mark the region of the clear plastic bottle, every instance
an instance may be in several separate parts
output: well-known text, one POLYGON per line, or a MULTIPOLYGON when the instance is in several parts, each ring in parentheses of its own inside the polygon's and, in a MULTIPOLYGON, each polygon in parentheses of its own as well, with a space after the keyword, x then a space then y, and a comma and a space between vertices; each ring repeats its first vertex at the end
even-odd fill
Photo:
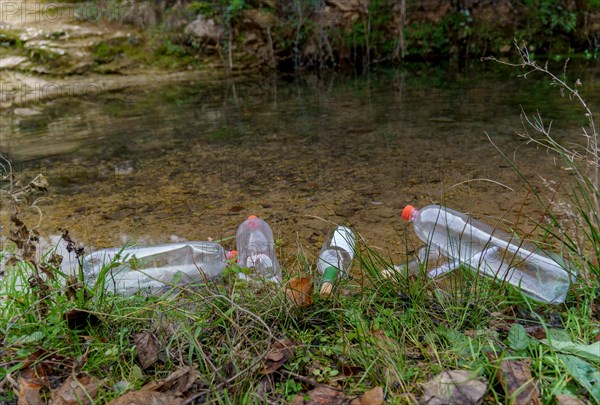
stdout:
POLYGON ((90 285, 94 285, 98 282, 103 282, 105 290, 126 295, 130 295, 140 290, 144 290, 150 293, 159 293, 166 290, 174 285, 183 285, 219 277, 227 265, 224 249, 216 242, 194 242, 172 243, 153 246, 148 246, 102 249, 87 255, 83 260, 83 271, 86 282, 90 285))
POLYGON ((354 256, 355 236, 351 229, 343 226, 338 226, 325 241, 319 255, 317 266, 319 272, 322 276, 320 294, 324 296, 331 294, 336 278, 340 277, 344 275, 348 275, 354 256))
POLYGON ((416 234, 425 243, 438 247, 442 253, 450 259, 448 264, 434 272, 430 272, 430 276, 435 276, 451 270, 462 264, 486 276, 501 282, 507 282, 519 288, 527 295, 542 302, 553 303, 563 302, 570 285, 570 274, 566 269, 566 264, 559 256, 545 252, 533 244, 522 241, 518 238, 482 222, 475 220, 464 214, 448 208, 436 205, 430 205, 418 210, 409 205, 403 209, 402 217, 413 223, 416 234))
POLYGON ((243 267, 253 270, 253 274, 249 275, 240 274, 240 277, 247 279, 258 278, 270 281, 277 283, 281 283, 282 279, 281 269, 275 254, 275 244, 272 231, 268 224, 264 220, 252 215, 247 218, 238 228, 236 235, 236 246, 238 253, 238 264, 243 267))
POLYGON ((404 276, 413 275, 418 275, 422 268, 428 269, 437 267, 444 264, 445 258, 438 248, 430 248, 427 246, 420 248, 415 258, 389 268, 384 269, 381 275, 385 278, 391 277, 395 274, 399 274, 404 276))

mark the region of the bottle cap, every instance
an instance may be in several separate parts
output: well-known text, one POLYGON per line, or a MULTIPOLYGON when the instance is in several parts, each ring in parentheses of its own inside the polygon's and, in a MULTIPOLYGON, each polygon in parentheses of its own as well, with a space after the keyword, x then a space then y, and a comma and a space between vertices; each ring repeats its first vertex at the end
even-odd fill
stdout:
POLYGON ((226 252, 226 256, 227 260, 231 260, 235 258, 237 263, 237 259, 238 251, 236 250, 229 250, 226 252))
POLYGON ((406 205, 402 212, 402 218, 408 221, 410 221, 411 216, 415 209, 415 207, 411 205, 406 205))
POLYGON ((324 296, 331 294, 334 284, 333 284, 338 275, 339 269, 335 267, 331 266, 325 269, 322 276, 320 294, 324 296))
POLYGON ((255 219, 258 217, 255 215, 251 215, 246 218, 248 219, 255 219))
POLYGON ((330 282, 326 282, 321 285, 320 294, 322 296, 329 296, 331 293, 333 289, 333 284, 330 282))

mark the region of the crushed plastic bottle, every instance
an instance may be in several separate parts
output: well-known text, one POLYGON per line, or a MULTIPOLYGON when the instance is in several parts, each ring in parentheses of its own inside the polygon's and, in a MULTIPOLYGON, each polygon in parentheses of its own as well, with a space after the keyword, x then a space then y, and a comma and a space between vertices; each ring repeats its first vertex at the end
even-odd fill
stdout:
POLYGON ((224 249, 217 242, 202 242, 192 242, 174 243, 150 246, 105 249, 99 250, 84 257, 83 264, 83 271, 86 282, 90 285, 94 285, 98 282, 104 282, 104 290, 126 295, 130 295, 142 290, 154 294, 163 292, 176 285, 184 285, 219 277, 227 265, 224 249), (105 277, 100 277, 103 271, 107 272, 105 277))
POLYGON ((354 256, 355 236, 350 228, 338 226, 325 241, 320 252, 317 264, 318 271, 322 275, 320 293, 323 297, 331 294, 336 279, 344 275, 348 275, 354 256))
POLYGON ((416 234, 424 242, 438 248, 449 260, 446 265, 429 272, 430 276, 434 277, 454 269, 462 264, 481 274, 501 282, 507 282, 517 287, 525 294, 539 301, 550 303, 559 303, 564 301, 570 285, 570 274, 566 269, 568 264, 557 255, 547 253, 531 243, 525 242, 485 223, 475 220, 464 214, 448 208, 436 205, 430 205, 418 210, 408 204, 403 210, 402 217, 413 223, 416 234))
POLYGON ((240 273, 240 277, 244 279, 260 279, 274 282, 278 284, 282 282, 282 276, 280 266, 275 253, 275 244, 272 231, 268 224, 264 220, 252 215, 239 225, 236 235, 236 246, 238 253, 238 264, 242 267, 252 270, 252 274, 248 275, 240 273))

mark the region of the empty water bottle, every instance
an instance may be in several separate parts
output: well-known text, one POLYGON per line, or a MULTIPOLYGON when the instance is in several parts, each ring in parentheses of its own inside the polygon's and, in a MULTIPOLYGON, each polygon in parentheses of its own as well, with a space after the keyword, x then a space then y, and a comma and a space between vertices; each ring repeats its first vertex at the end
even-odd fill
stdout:
POLYGON ((86 282, 90 285, 94 285, 99 282, 104 283, 104 290, 129 295, 141 290, 151 293, 159 293, 175 285, 183 285, 214 278, 220 275, 227 265, 224 249, 216 242, 183 242, 141 247, 116 248, 99 250, 84 257, 83 264, 83 271, 86 282))
POLYGON ((331 294, 336 279, 344 275, 348 275, 354 256, 355 236, 351 229, 342 226, 338 226, 325 241, 320 252, 317 264, 318 271, 322 276, 320 294, 324 296, 331 294))
POLYGON ((395 274, 406 276, 411 275, 418 275, 422 269, 436 268, 439 266, 444 264, 445 259, 438 248, 431 248, 426 246, 421 248, 420 248, 415 258, 389 268, 382 270, 382 275, 385 279, 391 277, 395 274))
POLYGON ((449 258, 449 262, 444 268, 435 270, 429 274, 435 276, 455 268, 462 264, 486 276, 502 282, 507 282, 521 289, 523 293, 539 301, 551 303, 559 303, 564 301, 570 284, 570 275, 566 268, 566 264, 559 256, 547 253, 531 243, 525 242, 485 223, 475 220, 464 214, 442 206, 431 205, 418 210, 409 205, 403 209, 402 217, 413 223, 416 234, 423 241, 440 249, 443 254, 449 258))
POLYGON ((271 281, 277 283, 281 283, 282 279, 281 269, 275 254, 275 244, 272 231, 268 224, 263 220, 254 216, 249 216, 238 228, 236 235, 236 246, 238 253, 238 264, 242 267, 250 269, 253 273, 248 275, 240 273, 240 277, 246 279, 259 279, 271 281))

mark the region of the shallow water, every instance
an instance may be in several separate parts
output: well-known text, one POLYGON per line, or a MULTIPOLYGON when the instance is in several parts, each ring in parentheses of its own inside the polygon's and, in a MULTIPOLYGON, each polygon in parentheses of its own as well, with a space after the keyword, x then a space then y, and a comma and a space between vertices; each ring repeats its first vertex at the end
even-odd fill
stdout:
MULTIPOLYGON (((1 151, 10 156, 19 175, 25 178, 41 171, 48 177, 52 188, 43 208, 42 236, 56 234, 58 227, 69 229, 74 239, 88 246, 107 247, 130 241, 153 243, 185 239, 191 240, 224 239, 224 247, 232 247, 237 225, 250 213, 266 218, 282 243, 282 260, 287 264, 295 263, 299 249, 313 259, 332 223, 352 223, 368 244, 394 260, 418 245, 400 215, 405 204, 441 203, 507 229, 517 221, 520 232, 531 232, 544 213, 515 171, 486 137, 487 132, 496 146, 514 158, 522 174, 549 196, 539 177, 568 181, 568 175, 546 152, 527 145, 514 132, 521 129, 520 107, 553 120, 553 131, 561 141, 576 140, 584 120, 581 110, 544 80, 515 78, 517 72, 508 69, 494 72, 480 71, 463 74, 438 70, 408 71, 382 71, 359 77, 335 75, 320 79, 312 76, 294 80, 254 77, 215 81, 199 80, 146 89, 56 100, 33 107, 39 115, 0 115, 1 151)), ((600 101, 600 72, 582 67, 576 73, 597 112, 600 101)))

